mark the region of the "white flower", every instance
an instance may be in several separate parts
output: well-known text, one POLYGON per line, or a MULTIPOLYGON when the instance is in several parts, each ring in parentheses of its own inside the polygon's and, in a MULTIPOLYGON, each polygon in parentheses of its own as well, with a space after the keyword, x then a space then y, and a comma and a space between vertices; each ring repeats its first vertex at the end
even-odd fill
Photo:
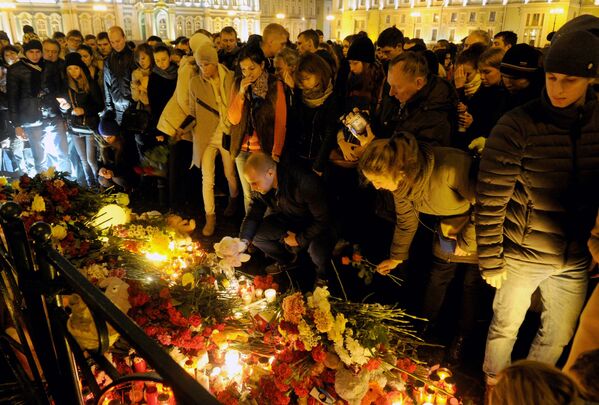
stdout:
POLYGON ((248 254, 243 253, 248 246, 238 238, 233 238, 226 236, 218 243, 214 244, 215 253, 221 259, 220 264, 224 267, 237 267, 241 266, 243 262, 249 261, 250 257, 248 254))
POLYGON ((345 368, 340 368, 336 371, 335 380, 335 390, 341 398, 347 401, 351 405, 360 405, 362 400, 367 393, 369 389, 370 376, 368 370, 362 370, 359 374, 355 374, 351 371, 345 368))
POLYGON ((358 365, 362 365, 366 364, 369 360, 371 354, 367 349, 361 346, 359 342, 350 336, 346 336, 345 341, 345 346, 349 351, 351 355, 351 359, 352 363, 354 363, 358 365))
POLYGON ((330 293, 326 287, 317 287, 313 292, 312 296, 308 297, 308 306, 313 309, 317 308, 325 312, 330 312, 330 304, 328 300, 330 293))

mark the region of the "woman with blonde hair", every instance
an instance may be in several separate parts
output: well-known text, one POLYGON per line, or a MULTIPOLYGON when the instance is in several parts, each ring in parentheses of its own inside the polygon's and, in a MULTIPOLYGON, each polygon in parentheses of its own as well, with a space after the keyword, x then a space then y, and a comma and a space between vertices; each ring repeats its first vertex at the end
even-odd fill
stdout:
POLYGON ((579 396, 576 385, 572 379, 553 366, 540 362, 528 360, 520 360, 503 370, 498 376, 498 381, 490 395, 490 405, 566 405, 583 404, 584 402, 579 396))

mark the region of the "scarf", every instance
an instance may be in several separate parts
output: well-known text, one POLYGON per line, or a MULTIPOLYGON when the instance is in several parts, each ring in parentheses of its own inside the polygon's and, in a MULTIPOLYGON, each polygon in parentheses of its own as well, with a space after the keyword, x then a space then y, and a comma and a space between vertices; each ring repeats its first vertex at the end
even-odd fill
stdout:
POLYGON ((470 98, 471 97, 477 92, 481 85, 481 78, 479 73, 477 73, 473 79, 469 82, 465 84, 464 89, 466 97, 470 98))
POLYGON ((42 81, 42 73, 43 67, 40 62, 36 63, 31 62, 28 58, 21 58, 20 60, 31 72, 30 79, 31 97, 38 97, 42 89, 41 83, 42 81))
POLYGON ((171 63, 167 69, 165 70, 159 68, 159 67, 155 66, 152 68, 152 72, 156 73, 158 75, 167 80, 175 80, 177 77, 178 70, 178 66, 172 63, 171 63))
POLYGON ((266 69, 256 80, 251 86, 253 96, 260 98, 265 99, 268 92, 268 79, 269 75, 266 69))
POLYGON ((308 107, 313 108, 320 107, 333 92, 333 86, 330 80, 325 91, 323 91, 321 83, 309 90, 302 90, 302 97, 303 101, 308 107))

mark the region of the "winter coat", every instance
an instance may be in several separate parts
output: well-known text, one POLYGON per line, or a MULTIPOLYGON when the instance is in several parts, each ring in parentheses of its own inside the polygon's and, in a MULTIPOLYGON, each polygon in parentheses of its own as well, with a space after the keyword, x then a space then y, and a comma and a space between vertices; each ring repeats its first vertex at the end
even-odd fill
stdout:
POLYGON ((104 83, 105 89, 106 107, 115 111, 118 118, 128 108, 132 100, 131 93, 131 83, 132 73, 136 68, 133 51, 126 47, 120 52, 113 51, 107 58, 104 63, 104 83))
POLYGON ((67 85, 66 74, 66 68, 64 60, 59 59, 57 62, 51 62, 44 60, 44 66, 42 74, 42 88, 43 92, 42 103, 42 110, 45 118, 53 118, 59 115, 61 111, 60 110, 57 98, 66 98, 67 85))
POLYGON ((66 99, 71 105, 71 110, 66 111, 68 124, 70 118, 78 119, 71 115, 72 108, 76 107, 80 107, 84 109, 84 114, 85 120, 81 120, 81 123, 96 131, 99 123, 99 114, 104 108, 104 99, 103 101, 101 90, 96 82, 90 79, 90 92, 76 91, 69 88, 67 92, 68 95, 66 99))
POLYGON ((42 113, 42 75, 41 66, 39 71, 28 65, 22 59, 9 67, 7 74, 7 91, 9 114, 9 118, 14 127, 27 126, 37 123, 40 125, 43 118, 42 113))
MULTIPOLYGON (((221 118, 229 126, 228 116, 220 117, 210 111, 203 105, 199 101, 217 111, 220 111, 218 106, 212 85, 209 80, 200 75, 195 77, 191 81, 189 91, 189 97, 190 115, 194 117, 196 122, 193 132, 193 150, 192 165, 200 168, 203 154, 210 142, 219 124, 221 118)), ((228 107, 230 96, 234 81, 234 74, 223 65, 219 65, 219 77, 223 85, 224 91, 222 102, 228 107)))
POLYGON ((373 132, 377 138, 389 138, 393 133, 395 128, 394 117, 396 117, 401 107, 400 102, 395 97, 390 95, 390 85, 385 81, 383 88, 383 92, 381 102, 377 110, 371 120, 371 125, 373 132))
POLYGON ((480 270, 487 276, 504 273, 506 259, 537 265, 547 265, 550 270, 557 266, 585 266, 590 259, 586 244, 597 213, 599 174, 599 106, 595 93, 589 88, 584 106, 560 109, 552 106, 543 91, 543 96, 504 115, 492 131, 482 155, 478 177, 476 219, 480 270))
MULTIPOLYGON (((162 113, 158 122, 157 129, 162 132, 170 136, 174 136, 177 129, 181 127, 181 124, 185 122, 190 113, 189 98, 189 88, 192 78, 199 74, 199 69, 192 55, 188 56, 181 60, 178 71, 178 76, 174 94, 168 102, 162 113)), ((192 140, 192 134, 190 132, 183 136, 183 139, 190 141, 192 140)))
POLYGON ((239 54, 240 48, 235 48, 232 52, 228 53, 223 49, 218 51, 218 57, 219 63, 224 65, 227 69, 234 72, 236 67, 238 54, 239 54))
MULTIPOLYGON (((464 152, 454 148, 431 146, 425 143, 420 143, 420 152, 423 156, 425 163, 422 171, 417 177, 415 184, 410 187, 403 183, 392 193, 395 202, 396 222, 390 257, 397 260, 407 260, 412 241, 419 225, 419 213, 423 213, 447 218, 449 223, 453 222, 453 217, 470 215, 471 207, 475 200, 475 178, 471 173, 472 158, 464 152)), ((476 250, 474 224, 469 220, 457 236, 457 245, 464 251, 474 254, 476 250)))
POLYGON ((113 177, 118 177, 126 179, 129 184, 137 177, 134 171, 134 167, 139 165, 139 156, 135 147, 132 143, 127 141, 123 136, 118 136, 113 144, 105 144, 101 145, 100 152, 101 161, 99 167, 113 171, 113 177))
POLYGON ((289 229, 296 232, 296 238, 300 248, 306 248, 315 237, 329 231, 332 226, 324 188, 320 179, 315 174, 296 167, 288 167, 279 163, 277 169, 278 189, 273 189, 265 195, 253 192, 250 208, 241 226, 240 239, 252 240, 256 233, 267 211, 271 213, 281 215, 283 219, 289 225, 289 229))
POLYGON ((173 79, 164 77, 153 71, 149 76, 147 91, 147 96, 150 108, 151 120, 151 127, 155 128, 158 123, 159 119, 167 104, 175 92, 177 81, 176 75, 173 79))
POLYGON ((395 119, 395 133, 405 131, 411 133, 420 141, 424 141, 442 146, 450 146, 450 140, 457 129, 457 111, 458 97, 456 91, 448 81, 436 76, 430 76, 426 85, 407 102, 401 108, 398 115, 395 119))

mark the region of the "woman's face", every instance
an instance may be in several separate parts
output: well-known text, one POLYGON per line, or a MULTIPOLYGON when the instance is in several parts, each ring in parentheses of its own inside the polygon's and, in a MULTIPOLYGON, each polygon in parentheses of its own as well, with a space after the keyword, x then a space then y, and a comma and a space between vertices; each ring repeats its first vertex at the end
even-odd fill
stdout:
POLYGON ((239 62, 243 77, 248 79, 252 83, 256 81, 262 74, 264 70, 264 64, 258 64, 253 61, 249 58, 247 58, 239 62))
POLYGON ((364 175, 369 182, 377 189, 382 189, 387 190, 393 192, 398 188, 398 182, 392 178, 392 176, 385 174, 377 174, 364 172, 364 175))
POLYGON ((482 83, 485 87, 489 87, 499 85, 501 82, 501 74, 500 70, 496 68, 489 65, 481 64, 480 67, 480 72, 482 83))
POLYGON ((445 54, 444 63, 444 67, 447 68, 451 66, 452 62, 452 58, 451 53, 447 53, 445 54))
POLYGON ((166 52, 159 52, 154 54, 154 60, 156 65, 159 69, 164 70, 168 69, 168 68, 170 64, 170 55, 166 52))
POLYGON ((86 66, 90 67, 92 62, 92 56, 85 50, 81 49, 77 51, 81 56, 82 61, 84 62, 86 66))
POLYGON ((300 72, 299 77, 300 82, 299 83, 300 87, 304 90, 310 90, 314 88, 318 85, 318 78, 315 74, 307 72, 300 72))
POLYGON ((286 62, 281 58, 277 57, 276 59, 275 57, 274 63, 276 74, 279 79, 284 80, 285 74, 292 74, 291 70, 286 62))
POLYGON ((347 55, 350 45, 349 41, 345 40, 343 42, 342 48, 343 56, 346 57, 347 57, 347 55))
POLYGON ((566 75, 557 73, 546 73, 546 87, 548 95, 552 105, 559 108, 564 108, 576 103, 584 98, 589 85, 591 84, 592 79, 566 75))
POLYGON ((116 140, 116 136, 112 135, 103 136, 105 135, 102 136, 104 140, 107 144, 113 144, 116 140))
POLYGON ((72 65, 67 67, 67 72, 70 77, 75 80, 77 80, 81 77, 82 73, 80 66, 72 65))
POLYGON ((474 66, 468 63, 467 63, 460 65, 463 69, 466 77, 466 83, 469 83, 473 81, 476 76, 477 72, 478 73, 474 66))
POLYGON ((18 61, 18 53, 11 50, 8 50, 4 52, 4 58, 5 62, 9 65, 11 65, 17 61, 18 61))
POLYGON ((152 56, 144 52, 140 52, 139 57, 139 66, 143 69, 149 69, 151 65, 152 57, 152 56))
POLYGON ((350 60, 349 63, 351 73, 353 73, 355 75, 359 75, 363 73, 364 69, 364 67, 363 62, 359 61, 350 60))

